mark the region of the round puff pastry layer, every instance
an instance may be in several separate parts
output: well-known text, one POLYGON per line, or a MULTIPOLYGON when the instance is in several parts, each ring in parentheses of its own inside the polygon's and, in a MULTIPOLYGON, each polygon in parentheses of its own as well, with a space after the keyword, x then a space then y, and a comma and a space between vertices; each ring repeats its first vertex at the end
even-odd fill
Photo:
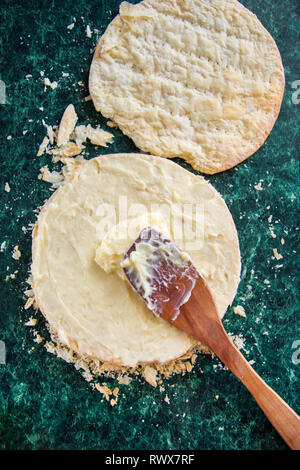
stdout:
POLYGON ((195 169, 208 174, 214 174, 233 167, 253 154, 263 143, 269 134, 278 116, 283 95, 285 79, 281 58, 274 40, 254 15, 236 0, 146 0, 136 5, 123 2, 120 7, 120 13, 110 24, 98 43, 90 69, 89 85, 90 93, 96 109, 106 117, 111 119, 144 151, 164 157, 181 157, 191 164, 195 169))
POLYGON ((152 223, 155 228, 163 230, 174 239, 180 248, 189 253, 193 262, 209 283, 222 317, 233 299, 239 282, 240 266, 240 254, 236 229, 230 213, 224 201, 215 189, 200 176, 196 176, 169 160, 143 154, 117 154, 98 157, 83 164, 71 173, 63 184, 46 203, 41 211, 33 233, 32 258, 33 289, 40 309, 61 341, 83 356, 87 355, 118 366, 124 365, 133 367, 137 364, 158 361, 162 363, 179 357, 188 351, 195 342, 185 334, 153 315, 123 277, 118 264, 146 222, 152 223), (188 227, 195 229, 196 217, 195 207, 199 209, 202 232, 194 237, 190 232, 186 235, 180 233, 183 221, 188 227), (115 233, 122 234, 120 240, 115 240, 115 233), (168 210, 173 215, 168 225, 168 210), (147 221, 144 214, 152 211, 147 221))

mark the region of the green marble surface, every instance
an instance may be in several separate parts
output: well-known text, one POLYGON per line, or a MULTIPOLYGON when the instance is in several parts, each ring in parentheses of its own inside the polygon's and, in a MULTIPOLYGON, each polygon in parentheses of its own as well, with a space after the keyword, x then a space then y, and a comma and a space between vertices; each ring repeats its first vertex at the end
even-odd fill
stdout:
MULTIPOLYGON (((0 79, 6 83, 6 104, 0 105, 1 161, 0 186, 1 208, 1 225, 0 244, 5 241, 6 245, 0 255, 1 276, 0 339, 6 345, 6 364, 0 364, 0 449, 286 449, 285 445, 264 416, 250 395, 230 372, 222 370, 218 359, 200 355, 192 373, 182 377, 177 375, 164 383, 165 392, 144 383, 142 379, 134 379, 130 385, 121 387, 119 404, 112 409, 97 391, 93 391, 72 366, 46 352, 42 344, 34 343, 31 329, 23 325, 32 312, 24 310, 26 281, 30 264, 31 233, 23 233, 22 228, 35 221, 34 211, 51 193, 49 185, 37 179, 40 167, 50 162, 50 156, 36 157, 37 149, 45 133, 42 119, 51 124, 57 123, 66 105, 72 102, 75 106, 81 123, 101 124, 105 128, 105 120, 94 111, 92 103, 83 100, 88 94, 87 83, 91 54, 99 37, 118 10, 119 0, 30 0, 0 0, 0 79), (40 70, 52 81, 58 81, 57 89, 44 91, 40 70), (11 257, 14 245, 19 245, 22 255, 18 261, 11 257), (86 37, 85 29, 88 23, 93 31, 92 38, 86 37), (73 30, 67 29, 74 17, 76 21, 73 30), (3 191, 7 181, 12 191, 3 191), (170 399, 169 405, 164 400, 166 393, 170 399), (5 278, 16 271, 15 278, 5 278)), ((292 102, 293 82, 300 79, 299 59, 300 5, 298 0, 244 0, 244 4, 255 12, 276 40, 283 59, 286 76, 286 89, 281 112, 272 133, 262 148, 251 158, 234 169, 208 178, 224 197, 233 215, 239 234, 242 258, 242 279, 233 305, 243 305, 247 314, 247 319, 235 316, 231 307, 224 318, 227 332, 244 335, 245 343, 244 353, 249 360, 255 360, 255 370, 299 413, 299 360, 292 343, 300 339, 296 247, 298 238, 297 217, 297 186, 299 182, 299 106, 292 102), (279 262, 271 256, 273 247, 284 256, 279 262), (268 219, 272 215, 271 225, 277 238, 271 238, 268 219), (263 190, 258 192, 254 187, 260 180, 263 190)), ((108 152, 125 152, 136 151, 134 144, 117 129, 113 129, 115 140, 108 152)), ((47 337, 43 320, 39 315, 38 328, 47 337)), ((87 156, 95 156, 100 152, 89 146, 87 156)), ((115 386, 114 379, 106 379, 109 386, 115 386)), ((177 158, 177 163, 192 169, 177 158)))

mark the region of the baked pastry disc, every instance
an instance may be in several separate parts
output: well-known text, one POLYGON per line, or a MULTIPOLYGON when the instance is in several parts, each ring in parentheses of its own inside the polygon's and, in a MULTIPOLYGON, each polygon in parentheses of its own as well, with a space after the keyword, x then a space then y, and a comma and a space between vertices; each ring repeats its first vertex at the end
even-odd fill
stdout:
POLYGON ((211 175, 233 167, 253 154, 263 143, 271 131, 279 113, 284 89, 284 73, 280 55, 274 40, 254 15, 236 0, 146 0, 136 5, 123 2, 120 6, 120 13, 110 24, 98 43, 90 69, 89 85, 90 93, 96 109, 106 117, 112 119, 135 143, 142 150, 159 156, 183 158, 197 170, 211 175))
POLYGON ((236 229, 230 213, 224 201, 216 190, 202 177, 192 174, 170 160, 142 154, 116 154, 94 158, 83 164, 67 176, 66 180, 46 203, 41 211, 33 233, 32 256, 32 273, 34 294, 40 309, 62 343, 70 347, 82 356, 87 356, 119 366, 135 366, 139 363, 157 362, 164 363, 184 355, 195 343, 193 339, 157 317, 149 310, 122 275, 119 263, 142 228, 150 224, 175 240, 178 245, 190 254, 193 262, 206 279, 212 289, 221 317, 234 298, 239 281, 240 267, 240 254, 236 229))

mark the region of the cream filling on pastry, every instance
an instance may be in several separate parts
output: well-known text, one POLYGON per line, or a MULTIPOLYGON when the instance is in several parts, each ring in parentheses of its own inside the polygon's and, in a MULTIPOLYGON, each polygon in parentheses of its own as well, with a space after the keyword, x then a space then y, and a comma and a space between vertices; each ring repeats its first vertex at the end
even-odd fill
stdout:
POLYGON ((32 267, 33 287, 38 305, 61 341, 77 351, 81 355, 87 355, 114 364, 134 367, 137 363, 158 361, 163 363, 181 356, 194 344, 194 340, 162 320, 154 316, 124 278, 120 262, 142 228, 151 224, 174 241, 180 248, 188 253, 192 261, 207 281, 213 292, 221 317, 233 299, 239 282, 240 266, 240 255, 237 234, 231 215, 224 201, 215 189, 201 177, 192 174, 170 160, 141 154, 117 154, 98 157, 87 162, 74 171, 47 202, 40 213, 33 235, 33 254, 32 267))

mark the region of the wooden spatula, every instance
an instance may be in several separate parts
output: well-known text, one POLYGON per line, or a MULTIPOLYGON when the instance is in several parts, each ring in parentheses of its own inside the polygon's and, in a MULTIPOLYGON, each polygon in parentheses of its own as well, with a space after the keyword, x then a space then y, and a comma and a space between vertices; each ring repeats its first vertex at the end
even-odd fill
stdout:
POLYGON ((209 347, 236 376, 244 384, 275 428, 291 449, 300 450, 300 418, 258 375, 235 346, 223 327, 211 292, 206 282, 193 265, 188 256, 184 253, 170 240, 153 228, 147 227, 141 231, 140 235, 128 251, 121 264, 127 278, 132 286, 140 295, 155 314, 198 340, 209 347))

